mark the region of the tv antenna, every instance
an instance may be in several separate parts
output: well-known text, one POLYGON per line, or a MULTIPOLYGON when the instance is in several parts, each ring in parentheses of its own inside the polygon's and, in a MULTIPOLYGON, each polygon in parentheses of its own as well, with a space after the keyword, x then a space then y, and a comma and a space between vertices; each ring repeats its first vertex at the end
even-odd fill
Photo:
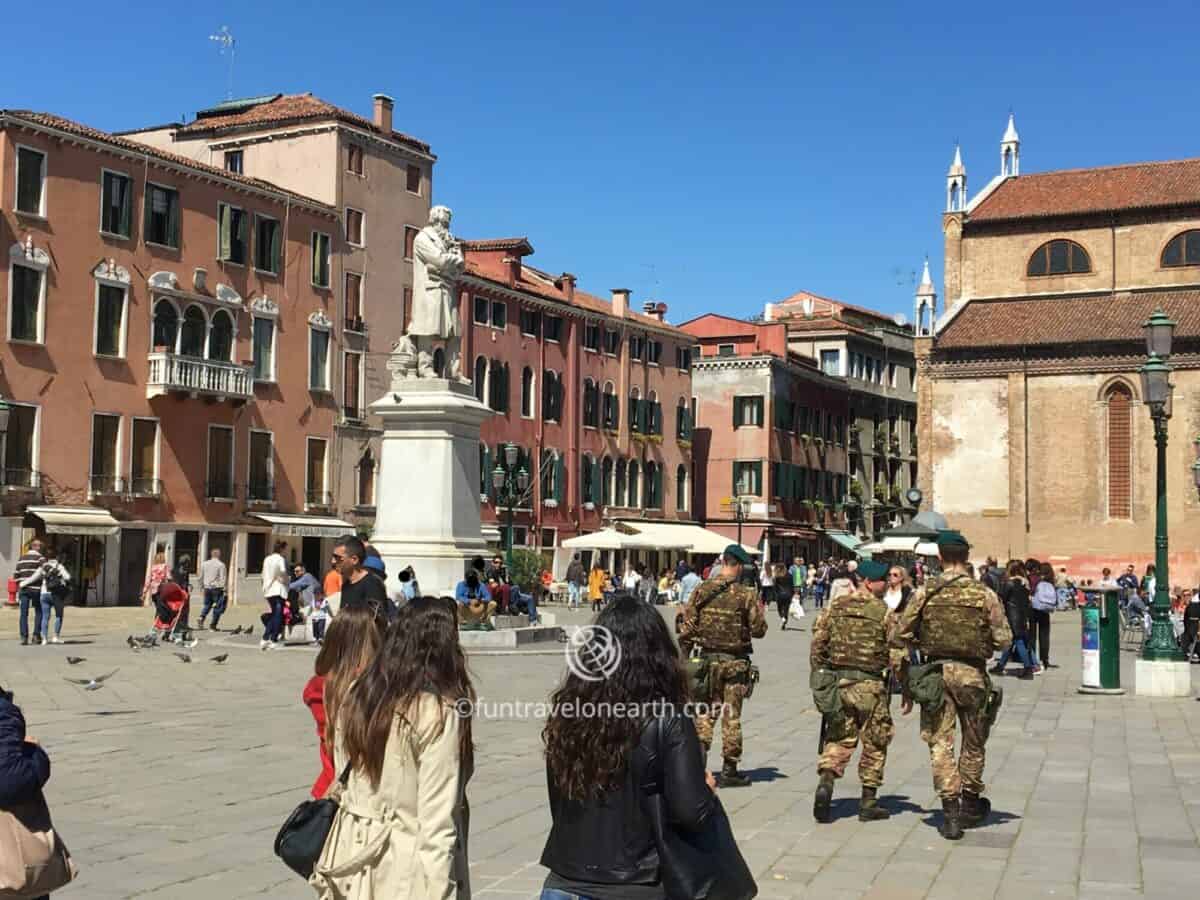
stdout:
POLYGON ((218 44, 220 55, 224 56, 228 50, 229 59, 227 89, 226 99, 230 101, 233 97, 233 77, 236 47, 236 41, 234 36, 227 25, 223 25, 217 33, 209 36, 209 40, 218 44))

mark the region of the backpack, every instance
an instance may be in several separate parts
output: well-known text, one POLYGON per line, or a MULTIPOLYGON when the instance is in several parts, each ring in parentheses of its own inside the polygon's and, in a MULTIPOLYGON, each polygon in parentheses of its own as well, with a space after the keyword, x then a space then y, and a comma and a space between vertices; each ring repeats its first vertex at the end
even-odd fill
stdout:
POLYGON ((68 587, 62 576, 61 569, 57 566, 51 566, 46 569, 43 581, 45 587, 48 592, 56 596, 62 595, 68 592, 68 587))

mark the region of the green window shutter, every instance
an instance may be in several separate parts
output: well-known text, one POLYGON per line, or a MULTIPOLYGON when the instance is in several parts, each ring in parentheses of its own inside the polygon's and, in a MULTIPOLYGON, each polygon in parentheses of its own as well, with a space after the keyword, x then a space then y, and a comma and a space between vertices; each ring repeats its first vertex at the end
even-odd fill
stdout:
POLYGON ((649 433, 650 402, 647 400, 640 400, 638 405, 639 427, 640 432, 644 434, 649 433))
POLYGON ((661 467, 656 467, 654 477, 654 486, 655 508, 661 508, 663 505, 663 475, 661 467))
POLYGON ((180 245, 180 221, 181 217, 180 200, 179 192, 172 192, 170 195, 170 202, 168 206, 168 240, 171 247, 178 248, 180 245))
POLYGON ((738 468, 738 464, 736 461, 732 463, 732 475, 730 496, 736 496, 738 493, 738 476, 739 472, 738 468))
POLYGON ((554 499, 560 504, 564 501, 566 482, 566 469, 563 455, 559 454, 555 460, 555 482, 554 499))
POLYGON ((754 463, 755 495, 762 495, 763 492, 762 487, 762 461, 754 463))
POLYGON ((152 216, 152 197, 155 189, 150 185, 146 184, 144 192, 144 210, 143 233, 143 242, 145 242, 151 230, 152 216))
POLYGON ((250 257, 250 252, 249 227, 248 225, 250 217, 244 210, 239 219, 238 228, 238 238, 242 245, 243 249, 244 259, 250 257))
POLYGON ((731 405, 732 411, 732 426, 736 429, 739 425, 740 398, 734 397, 731 405))
POLYGON ((132 203, 132 192, 131 183, 128 179, 119 178, 115 180, 115 188, 120 194, 120 220, 119 225, 121 234, 128 237, 131 233, 132 203))
POLYGON ((278 274, 280 270, 282 233, 282 228, 277 221, 271 230, 270 243, 270 264, 272 272, 278 274))
POLYGON ((218 211, 219 243, 218 259, 223 260, 229 260, 231 255, 231 245, 232 241, 231 228, 231 217, 232 211, 228 205, 220 204, 218 211))

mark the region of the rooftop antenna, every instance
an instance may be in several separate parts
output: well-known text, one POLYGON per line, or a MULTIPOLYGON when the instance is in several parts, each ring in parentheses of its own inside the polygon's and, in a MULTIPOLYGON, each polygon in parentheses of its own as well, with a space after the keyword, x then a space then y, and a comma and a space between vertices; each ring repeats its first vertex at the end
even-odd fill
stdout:
POLYGON ((220 55, 224 56, 228 50, 229 62, 226 100, 233 100, 233 76, 236 47, 236 40, 227 25, 222 25, 218 33, 209 36, 209 40, 218 44, 220 55))

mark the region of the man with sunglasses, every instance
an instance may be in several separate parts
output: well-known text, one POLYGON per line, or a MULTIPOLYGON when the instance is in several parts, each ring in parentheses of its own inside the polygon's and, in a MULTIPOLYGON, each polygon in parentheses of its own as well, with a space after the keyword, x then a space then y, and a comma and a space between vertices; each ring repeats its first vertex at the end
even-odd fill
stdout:
POLYGON ((372 575, 364 566, 367 553, 362 541, 356 537, 348 536, 340 541, 334 550, 332 558, 341 577, 341 592, 339 609, 371 607, 376 610, 388 610, 388 600, 385 586, 382 580, 372 575))

